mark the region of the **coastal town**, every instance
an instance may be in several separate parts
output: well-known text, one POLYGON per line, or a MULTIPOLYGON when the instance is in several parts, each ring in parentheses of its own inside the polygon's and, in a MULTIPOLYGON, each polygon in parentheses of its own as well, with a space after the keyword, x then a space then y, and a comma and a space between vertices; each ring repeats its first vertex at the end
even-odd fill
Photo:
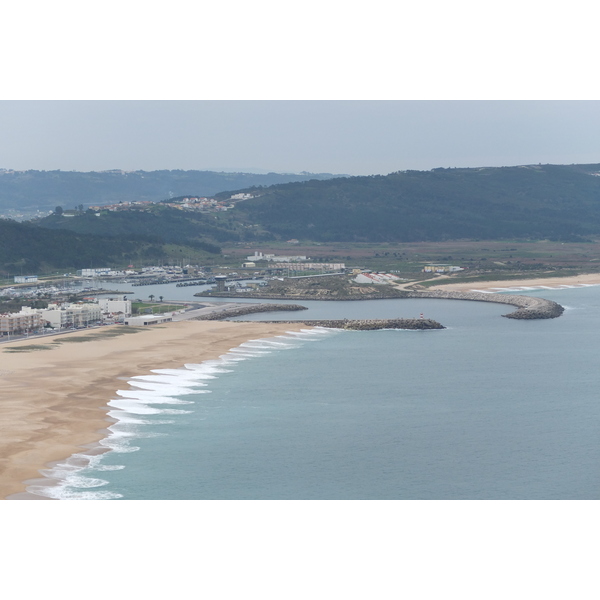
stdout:
MULTIPOLYGON (((65 273, 62 277, 41 279, 36 275, 15 275, 12 286, 7 285, 0 287, 0 340, 6 341, 20 337, 106 325, 144 325, 166 322, 192 308, 198 308, 194 303, 166 300, 163 295, 149 295, 149 301, 127 299, 127 293, 111 293, 111 283, 126 283, 134 287, 174 284, 178 287, 202 286, 202 291, 197 296, 224 296, 269 297, 269 292, 281 298, 280 282, 288 282, 290 296, 295 295, 291 290, 305 280, 313 281, 313 291, 323 288, 326 294, 332 293, 319 277, 347 275, 357 286, 345 293, 362 298, 369 297, 369 292, 359 286, 385 286, 403 281, 397 274, 381 273, 358 267, 348 267, 342 262, 317 262, 304 255, 279 255, 254 251, 237 269, 189 265, 153 265, 136 268, 132 264, 125 268, 104 267, 81 269, 73 273, 65 273)), ((427 265, 422 272, 458 271, 462 268, 445 265, 427 265)))
MULTIPOLYGON (((40 281, 37 275, 14 275, 14 285, 0 288, 0 341, 8 341, 21 338, 107 325, 143 326, 185 319, 206 318, 217 309, 210 305, 210 298, 232 298, 239 296, 258 299, 361 300, 382 298, 431 297, 500 302, 514 305, 521 309, 510 318, 554 318, 563 312, 555 306, 535 303, 519 298, 477 294, 430 292, 407 287, 411 282, 393 273, 377 272, 358 267, 347 267, 344 263, 312 262, 306 255, 278 255, 256 251, 237 269, 206 267, 195 265, 153 265, 137 269, 131 264, 126 269, 100 268, 81 269, 74 274, 67 273, 60 279, 40 281), (128 283, 132 287, 174 284, 178 287, 201 286, 201 291, 192 295, 204 298, 203 302, 165 300, 165 295, 148 294, 149 301, 127 299, 130 292, 110 292, 111 283, 128 283)), ((462 267, 444 264, 426 264, 422 274, 436 278, 461 271, 462 267)), ((238 305, 234 307, 237 313, 221 313, 218 319, 240 314, 238 305)))

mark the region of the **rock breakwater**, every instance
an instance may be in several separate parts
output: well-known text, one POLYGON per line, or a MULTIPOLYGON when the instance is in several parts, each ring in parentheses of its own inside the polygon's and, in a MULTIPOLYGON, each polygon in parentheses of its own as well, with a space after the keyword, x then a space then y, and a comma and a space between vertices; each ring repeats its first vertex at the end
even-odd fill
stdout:
POLYGON ((429 298, 452 299, 485 302, 490 302, 511 305, 517 307, 517 310, 501 316, 514 319, 545 319, 560 317, 564 311, 564 307, 557 303, 546 299, 527 296, 476 292, 460 292, 430 291, 426 292, 414 291, 409 291, 406 297, 411 298, 429 298))
MULTIPOLYGON (((377 319, 355 320, 346 319, 318 320, 309 320, 300 322, 306 325, 340 329, 359 330, 400 329, 426 330, 431 329, 445 329, 440 323, 430 319, 399 319, 377 319)), ((293 304, 250 304, 243 307, 238 307, 197 317, 191 320, 218 320, 237 317, 255 313, 281 311, 293 311, 308 310, 304 306, 293 304)), ((262 321, 268 323, 284 323, 287 321, 262 321)), ((288 321, 288 323, 298 323, 299 321, 288 321)))
POLYGON ((255 313, 282 311, 294 311, 307 310, 307 307, 294 304, 248 304, 248 305, 220 311, 216 313, 212 313, 196 317, 190 320, 218 320, 237 317, 255 313))
POLYGON ((439 329, 445 329, 445 327, 438 322, 430 319, 378 319, 356 320, 342 319, 340 320, 308 320, 302 322, 308 326, 317 326, 331 328, 351 330, 360 330, 364 331, 369 330, 394 329, 424 330, 439 329))

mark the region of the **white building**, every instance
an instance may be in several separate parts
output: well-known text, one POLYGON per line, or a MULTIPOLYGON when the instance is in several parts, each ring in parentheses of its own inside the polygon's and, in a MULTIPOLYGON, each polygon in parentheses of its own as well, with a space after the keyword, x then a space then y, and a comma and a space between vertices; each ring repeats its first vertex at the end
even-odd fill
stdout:
POLYGON ((256 261, 265 260, 271 262, 300 262, 307 261, 309 257, 303 256, 291 256, 285 255, 281 256, 277 256, 273 254, 264 254, 261 252, 256 252, 255 250, 255 254, 246 258, 251 261, 256 261))
POLYGON ((34 331, 42 327, 42 319, 40 314, 36 311, 28 307, 23 307, 19 313, 10 313, 0 314, 0 334, 23 333, 29 331, 34 331))
POLYGON ((84 327, 90 324, 101 320, 102 316, 102 312, 99 305, 95 303, 80 303, 76 304, 66 303, 61 305, 55 304, 49 304, 47 309, 38 309, 42 319, 55 329, 69 328, 74 327, 84 327))
POLYGON ((81 277, 95 277, 108 275, 111 270, 108 266, 107 268, 81 269, 81 277))
POLYGON ((454 272, 458 272, 464 270, 464 269, 458 266, 447 265, 441 264, 430 264, 432 265, 427 265, 423 268, 423 272, 430 273, 439 273, 454 272))
POLYGON ((14 276, 14 283, 33 283, 38 281, 38 276, 36 275, 28 275, 24 276, 20 275, 22 276, 14 276))
POLYGON ((307 263, 287 262, 280 262, 272 265, 268 268, 281 269, 287 269, 290 271, 317 271, 324 272, 329 271, 340 272, 345 270, 345 263, 315 263, 311 262, 307 263))
POLYGON ((119 300, 111 298, 109 299, 98 299, 98 304, 103 314, 104 313, 111 313, 109 314, 123 313, 125 317, 131 316, 132 312, 132 304, 131 300, 119 300))

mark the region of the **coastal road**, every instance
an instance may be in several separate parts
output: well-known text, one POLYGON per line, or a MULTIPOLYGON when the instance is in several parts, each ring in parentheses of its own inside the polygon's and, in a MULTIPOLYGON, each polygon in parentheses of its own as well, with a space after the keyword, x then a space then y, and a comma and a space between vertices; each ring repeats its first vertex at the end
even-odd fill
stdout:
POLYGON ((173 321, 183 321, 192 319, 209 314, 218 313, 223 311, 245 307, 249 305, 240 303, 231 302, 229 303, 219 303, 207 304, 200 308, 192 309, 180 314, 173 315, 173 321))

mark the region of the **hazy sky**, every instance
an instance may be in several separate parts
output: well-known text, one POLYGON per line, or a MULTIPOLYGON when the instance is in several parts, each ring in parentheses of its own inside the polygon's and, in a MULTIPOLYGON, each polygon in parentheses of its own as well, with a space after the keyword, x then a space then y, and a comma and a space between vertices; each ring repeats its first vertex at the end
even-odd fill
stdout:
POLYGON ((600 101, 363 101, 347 100, 285 101, 281 100, 249 101, 133 101, 4 101, 0 101, 0 168, 52 170, 99 170, 214 169, 329 172, 355 175, 382 174, 405 169, 425 170, 437 167, 497 166, 539 163, 571 164, 600 162, 600 101))

